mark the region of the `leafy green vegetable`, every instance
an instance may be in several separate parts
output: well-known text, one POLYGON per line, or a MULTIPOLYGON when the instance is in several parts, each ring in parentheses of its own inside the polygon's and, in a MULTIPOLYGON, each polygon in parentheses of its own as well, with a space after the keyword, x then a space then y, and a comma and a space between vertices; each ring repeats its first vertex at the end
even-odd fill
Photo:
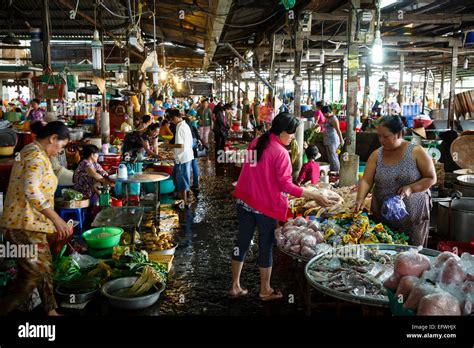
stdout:
POLYGON ((83 198, 83 194, 75 190, 67 188, 63 189, 62 189, 61 193, 64 200, 67 201, 78 200, 82 200, 83 198))

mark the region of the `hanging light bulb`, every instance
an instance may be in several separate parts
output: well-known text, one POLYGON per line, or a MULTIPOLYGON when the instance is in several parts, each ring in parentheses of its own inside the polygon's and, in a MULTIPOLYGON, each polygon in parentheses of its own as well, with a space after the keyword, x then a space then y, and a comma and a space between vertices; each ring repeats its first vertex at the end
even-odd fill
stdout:
POLYGON ((122 84, 124 83, 124 73, 122 67, 120 66, 118 71, 117 71, 115 75, 117 84, 121 85, 122 84))
POLYGON ((160 79, 163 81, 167 79, 168 74, 166 70, 165 69, 161 69, 160 75, 160 79))
POLYGON ((178 82, 176 86, 177 86, 177 90, 180 91, 181 91, 182 87, 182 82, 178 82))
POLYGON ((92 55, 92 61, 93 69, 98 70, 102 69, 102 50, 103 46, 101 40, 100 42, 99 33, 96 29, 94 32, 93 39, 91 43, 92 55))
POLYGON ((320 53, 320 64, 325 64, 325 52, 323 48, 321 48, 320 53))
POLYGON ((174 76, 173 79, 174 83, 177 84, 180 82, 180 78, 178 76, 174 76))
POLYGON ((374 42, 372 48, 372 62, 375 64, 379 64, 383 62, 383 42, 382 42, 380 30, 376 30, 374 42))
POLYGON ((152 73, 153 79, 153 83, 154 85, 158 85, 159 83, 159 71, 160 71, 158 66, 155 61, 152 66, 147 69, 147 73, 148 72, 152 73))
POLYGON ((469 61, 467 57, 466 57, 464 61, 463 67, 464 69, 468 69, 469 67, 469 61))

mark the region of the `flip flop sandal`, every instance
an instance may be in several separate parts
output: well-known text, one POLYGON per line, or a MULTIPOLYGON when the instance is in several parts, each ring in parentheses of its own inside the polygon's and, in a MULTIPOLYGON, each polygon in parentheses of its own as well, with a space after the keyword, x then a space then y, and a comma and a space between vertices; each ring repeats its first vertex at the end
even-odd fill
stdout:
POLYGON ((281 291, 277 291, 273 290, 271 294, 264 296, 259 295, 260 300, 262 301, 266 301, 279 300, 283 298, 283 293, 282 295, 281 291))
POLYGON ((229 294, 229 297, 233 299, 239 298, 244 296, 248 295, 248 290, 246 289, 242 289, 241 291, 235 294, 229 294))

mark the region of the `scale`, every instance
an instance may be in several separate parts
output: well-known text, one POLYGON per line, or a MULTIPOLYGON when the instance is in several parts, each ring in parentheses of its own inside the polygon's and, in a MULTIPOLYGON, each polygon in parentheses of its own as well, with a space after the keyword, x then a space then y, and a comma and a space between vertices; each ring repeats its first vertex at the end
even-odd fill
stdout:
POLYGON ((427 150, 427 152, 433 160, 439 161, 441 157, 441 153, 440 150, 435 147, 429 147, 427 150))

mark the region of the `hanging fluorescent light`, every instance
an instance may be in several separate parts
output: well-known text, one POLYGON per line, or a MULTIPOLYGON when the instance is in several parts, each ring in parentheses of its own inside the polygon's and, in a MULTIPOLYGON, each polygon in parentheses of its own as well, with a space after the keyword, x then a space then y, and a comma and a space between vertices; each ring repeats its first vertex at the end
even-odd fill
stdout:
POLYGON ((281 80, 282 76, 282 74, 280 69, 279 67, 276 71, 276 80, 281 80))
POLYGON ((153 83, 154 85, 158 85, 159 83, 159 74, 160 70, 155 61, 152 66, 147 69, 147 73, 148 72, 152 73, 153 79, 153 83))
POLYGON ((320 64, 325 64, 325 52, 323 48, 321 48, 320 53, 320 64))
POLYGON ((91 43, 92 55, 92 61, 93 69, 98 70, 102 69, 102 50, 103 46, 101 40, 100 42, 99 33, 96 29, 94 32, 93 39, 91 43))
POLYGON ((374 42, 372 48, 372 62, 375 64, 379 64, 383 62, 383 42, 382 42, 380 30, 376 30, 374 42))
POLYGON ((346 53, 343 58, 343 67, 347 68, 348 66, 348 57, 346 53))
POLYGON ((463 67, 464 69, 468 69, 469 67, 469 61, 467 57, 466 57, 464 61, 463 67))
POLYGON ((306 52, 306 60, 309 61, 310 59, 310 52, 309 48, 306 52))

